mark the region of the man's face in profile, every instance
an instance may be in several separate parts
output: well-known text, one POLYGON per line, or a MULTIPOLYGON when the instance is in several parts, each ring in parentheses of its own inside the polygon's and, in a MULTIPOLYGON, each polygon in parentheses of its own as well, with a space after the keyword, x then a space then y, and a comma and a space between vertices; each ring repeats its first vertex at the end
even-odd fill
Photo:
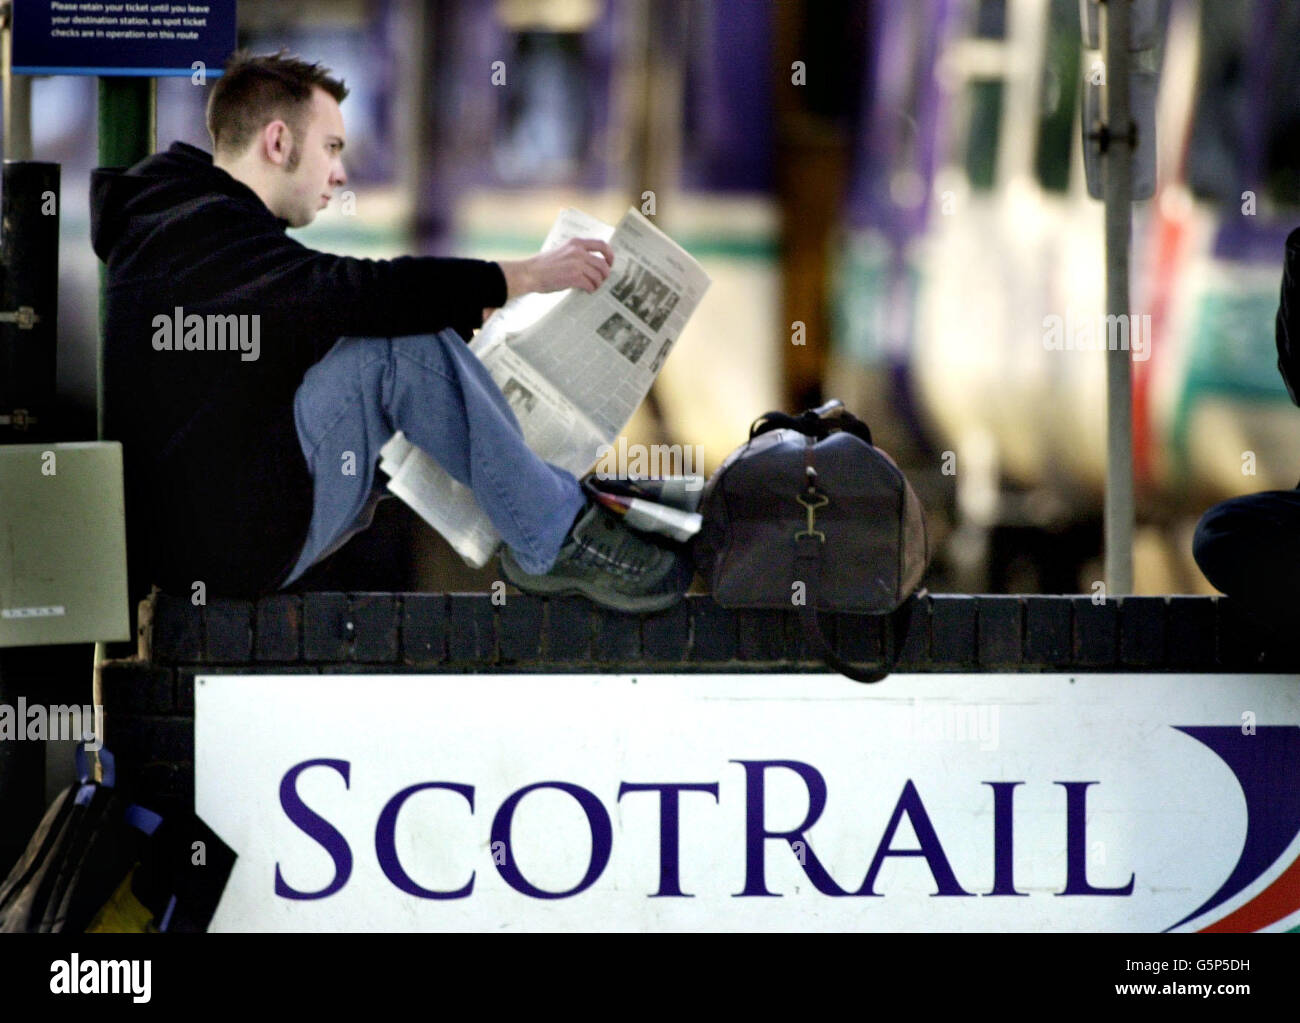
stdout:
POLYGON ((295 227, 301 227, 311 223, 319 211, 327 205, 335 188, 346 183, 341 154, 345 144, 343 122, 338 102, 323 89, 315 88, 313 92, 311 111, 306 119, 303 138, 294 138, 290 155, 284 166, 285 175, 276 213, 295 227))

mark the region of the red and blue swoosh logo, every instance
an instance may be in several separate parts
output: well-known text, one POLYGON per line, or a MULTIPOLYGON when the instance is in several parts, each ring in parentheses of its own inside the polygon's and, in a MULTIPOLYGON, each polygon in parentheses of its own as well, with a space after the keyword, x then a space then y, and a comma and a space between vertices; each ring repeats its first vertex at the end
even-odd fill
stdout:
MULTIPOLYGON (((1277 864, 1300 833, 1300 726, 1260 726, 1248 734, 1239 726, 1174 726, 1212 750, 1232 770, 1244 795, 1247 811, 1247 832, 1237 863, 1221 887, 1200 906, 1166 930, 1172 930, 1213 911, 1246 889, 1277 864)), ((1247 902, 1209 924, 1197 928, 1198 933, 1236 933, 1258 931, 1300 911, 1300 855, 1264 889, 1247 902)))

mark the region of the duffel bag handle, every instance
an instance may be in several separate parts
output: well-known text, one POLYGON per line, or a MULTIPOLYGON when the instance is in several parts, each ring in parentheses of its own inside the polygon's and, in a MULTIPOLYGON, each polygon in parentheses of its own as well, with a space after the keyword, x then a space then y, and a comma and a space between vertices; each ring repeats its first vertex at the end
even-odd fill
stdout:
POLYGON ((843 430, 874 446, 871 433, 867 425, 846 410, 838 399, 834 399, 819 407, 807 410, 797 416, 779 411, 770 411, 759 417, 751 426, 749 437, 751 441, 761 434, 777 429, 792 429, 808 436, 823 439, 836 429, 843 430))

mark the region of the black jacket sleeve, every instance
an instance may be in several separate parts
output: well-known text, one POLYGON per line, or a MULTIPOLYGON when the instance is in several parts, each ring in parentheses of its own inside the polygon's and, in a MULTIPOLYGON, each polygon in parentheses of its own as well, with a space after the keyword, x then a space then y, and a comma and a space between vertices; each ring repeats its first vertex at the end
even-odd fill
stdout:
POLYGON ((381 260, 341 256, 311 249, 285 234, 274 217, 257 218, 258 229, 251 230, 248 215, 232 216, 222 210, 223 203, 213 203, 184 220, 191 243, 175 266, 187 279, 183 290, 191 294, 220 296, 224 304, 294 327, 296 333, 330 338, 312 357, 319 360, 338 336, 394 336, 435 332, 452 326, 467 340, 481 323, 483 308, 501 306, 506 300, 506 280, 498 263, 474 259, 410 256, 381 260))
POLYGON ((1297 396, 1297 385, 1300 381, 1300 353, 1296 350, 1300 341, 1300 291, 1296 290, 1300 282, 1300 228, 1290 234, 1286 240, 1279 308, 1276 319, 1276 342, 1278 353, 1278 367, 1292 402, 1300 406, 1300 400, 1297 396))

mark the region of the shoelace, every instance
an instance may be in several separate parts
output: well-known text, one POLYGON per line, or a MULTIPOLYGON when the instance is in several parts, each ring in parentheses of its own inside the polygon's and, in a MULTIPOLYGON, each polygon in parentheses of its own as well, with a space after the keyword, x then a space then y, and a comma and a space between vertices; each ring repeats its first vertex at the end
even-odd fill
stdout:
POLYGON ((625 543, 616 548, 605 543, 589 540, 585 537, 578 537, 578 560, 590 565, 604 568, 629 579, 637 579, 645 573, 651 556, 644 553, 639 556, 620 557, 621 551, 629 545, 625 543))

